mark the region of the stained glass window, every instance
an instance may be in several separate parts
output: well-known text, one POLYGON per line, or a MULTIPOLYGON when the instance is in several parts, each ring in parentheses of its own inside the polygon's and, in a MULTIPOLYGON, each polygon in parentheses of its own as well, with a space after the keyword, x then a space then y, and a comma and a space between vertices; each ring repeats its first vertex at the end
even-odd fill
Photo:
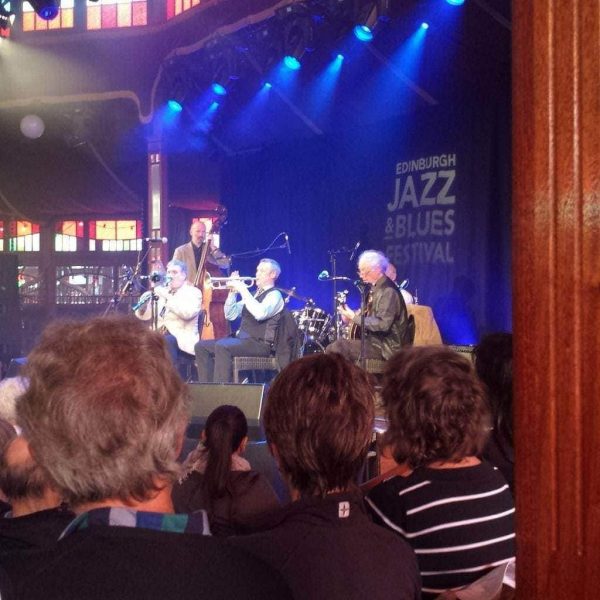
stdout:
POLYGON ((40 250, 40 225, 26 221, 11 221, 9 228, 9 251, 14 252, 27 252, 40 250))
POLYGON ((201 4, 203 0, 167 0, 167 20, 168 20, 192 8, 201 4))
POLYGON ((142 223, 138 220, 99 220, 89 222, 89 250, 94 251, 99 250, 112 252, 131 251, 137 251, 142 249, 142 223))
POLYGON ((87 29, 92 30, 127 27, 143 26, 147 24, 147 0, 100 0, 97 2, 91 2, 87 0, 87 29))
POLYGON ((82 248, 78 248, 78 239, 83 239, 84 235, 84 223, 81 221, 63 221, 56 224, 55 240, 54 241, 55 251, 60 252, 74 252, 82 248))
POLYGON ((24 32, 33 31, 54 30, 70 28, 74 28, 74 0, 61 0, 61 7, 57 16, 53 19, 48 21, 38 16, 31 5, 28 1, 24 1, 22 7, 22 26, 24 32))

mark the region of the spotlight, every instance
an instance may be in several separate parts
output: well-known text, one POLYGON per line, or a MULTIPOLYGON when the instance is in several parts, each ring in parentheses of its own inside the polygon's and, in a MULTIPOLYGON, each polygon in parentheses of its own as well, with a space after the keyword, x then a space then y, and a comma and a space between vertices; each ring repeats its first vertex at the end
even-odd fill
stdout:
POLYGON ((290 55, 286 55, 284 58, 284 63, 287 68, 291 70, 298 70, 301 68, 301 64, 299 60, 294 56, 290 55))
POLYGON ((427 30, 429 28, 429 24, 427 22, 423 22, 420 27, 421 27, 421 29, 427 30))
POLYGON ((305 52, 314 50, 314 41, 313 22, 310 14, 304 6, 298 4, 296 5, 289 5, 282 9, 277 13, 278 17, 283 20, 283 32, 282 36, 283 40, 284 64, 289 70, 297 70, 301 68, 301 60, 305 52))
POLYGON ((29 0, 30 3, 35 12, 44 20, 52 20, 58 15, 60 7, 60 0, 29 0))
POLYGON ((167 105, 170 110, 174 112, 180 112, 184 109, 183 108, 180 102, 174 99, 170 99, 167 101, 167 105))
POLYGON ((359 23, 354 28, 354 34, 361 42, 368 42, 373 39, 375 30, 379 26, 381 22, 389 22, 392 10, 391 6, 392 4, 391 0, 368 0, 357 10, 355 22, 359 23))
POLYGON ((223 96, 227 95, 227 91, 226 87, 222 84, 216 81, 212 83, 211 88, 214 93, 219 96, 223 96))
POLYGON ((7 30, 11 27, 14 22, 15 18, 15 13, 10 10, 6 8, 3 3, 0 7, 0 29, 7 30))
POLYGON ((363 42, 370 42, 373 38, 373 33, 371 29, 366 25, 356 25, 353 31, 356 38, 363 42))
POLYGON ((209 72, 212 73, 211 80, 211 88, 214 93, 219 96, 226 96, 228 92, 235 81, 239 79, 244 58, 244 48, 238 44, 235 37, 227 38, 219 36, 210 41, 207 45, 207 53, 209 72))
POLYGON ((446 0, 447 3, 451 5, 458 6, 464 4, 465 0, 446 0))
POLYGON ((263 88, 268 90, 272 88, 272 84, 269 82, 265 82, 263 88))

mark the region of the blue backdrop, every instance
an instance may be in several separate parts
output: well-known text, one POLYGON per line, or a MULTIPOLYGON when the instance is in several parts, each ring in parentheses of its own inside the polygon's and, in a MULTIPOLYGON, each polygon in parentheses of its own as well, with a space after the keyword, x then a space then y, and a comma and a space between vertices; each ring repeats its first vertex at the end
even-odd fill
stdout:
MULTIPOLYGON (((222 235, 224 250, 235 253, 266 247, 283 230, 289 234, 292 254, 282 247, 264 253, 282 263, 283 272, 280 283, 316 300, 317 304, 331 313, 331 284, 317 281, 317 274, 325 268, 331 271, 330 252, 361 242, 362 249, 374 248, 383 250, 397 266, 399 280, 409 278, 409 290, 418 292, 419 303, 431 305, 446 343, 474 344, 484 332, 511 329, 510 242, 510 125, 506 101, 494 106, 482 107, 461 102, 452 109, 437 107, 402 118, 313 138, 286 142, 228 159, 222 168, 221 201, 228 208, 229 218, 222 235)), ((356 264, 349 261, 349 252, 336 253, 338 274, 355 277, 356 264)), ((236 258, 233 265, 245 275, 253 275, 258 258, 236 258)), ((358 304, 358 294, 352 289, 350 304, 358 304)))

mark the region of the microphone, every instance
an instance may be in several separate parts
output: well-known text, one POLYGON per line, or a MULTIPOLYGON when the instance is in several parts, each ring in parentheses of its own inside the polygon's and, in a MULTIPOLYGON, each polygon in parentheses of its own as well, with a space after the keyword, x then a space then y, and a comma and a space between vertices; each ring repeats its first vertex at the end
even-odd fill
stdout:
POLYGON ((318 280, 321 281, 352 281, 349 277, 341 276, 330 277, 329 273, 327 270, 323 270, 318 276, 318 280))
POLYGON ((156 238, 148 237, 147 237, 142 239, 146 242, 153 243, 161 243, 165 244, 169 241, 167 237, 156 238))
POLYGON ((286 247, 287 247, 288 254, 292 255, 291 254, 291 251, 288 234, 286 233, 284 233, 286 247))
POLYGON ((409 278, 405 279, 398 285, 399 289, 403 290, 407 289, 409 282, 409 278))
POLYGON ((361 243, 359 240, 354 247, 351 253, 349 260, 352 261, 357 251, 361 244, 361 243))

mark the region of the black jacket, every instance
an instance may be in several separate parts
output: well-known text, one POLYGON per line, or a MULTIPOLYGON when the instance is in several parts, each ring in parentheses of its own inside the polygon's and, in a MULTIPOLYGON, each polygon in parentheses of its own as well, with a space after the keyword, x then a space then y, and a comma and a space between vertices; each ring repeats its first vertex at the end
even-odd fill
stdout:
MULTIPOLYGON (((364 326, 366 333, 365 342, 379 352, 384 360, 387 360, 402 347, 408 323, 408 316, 406 306, 401 294, 394 282, 383 274, 378 281, 371 287, 367 313, 365 317, 364 326)), ((356 325, 360 325, 360 314, 356 314, 353 321, 356 325)))

